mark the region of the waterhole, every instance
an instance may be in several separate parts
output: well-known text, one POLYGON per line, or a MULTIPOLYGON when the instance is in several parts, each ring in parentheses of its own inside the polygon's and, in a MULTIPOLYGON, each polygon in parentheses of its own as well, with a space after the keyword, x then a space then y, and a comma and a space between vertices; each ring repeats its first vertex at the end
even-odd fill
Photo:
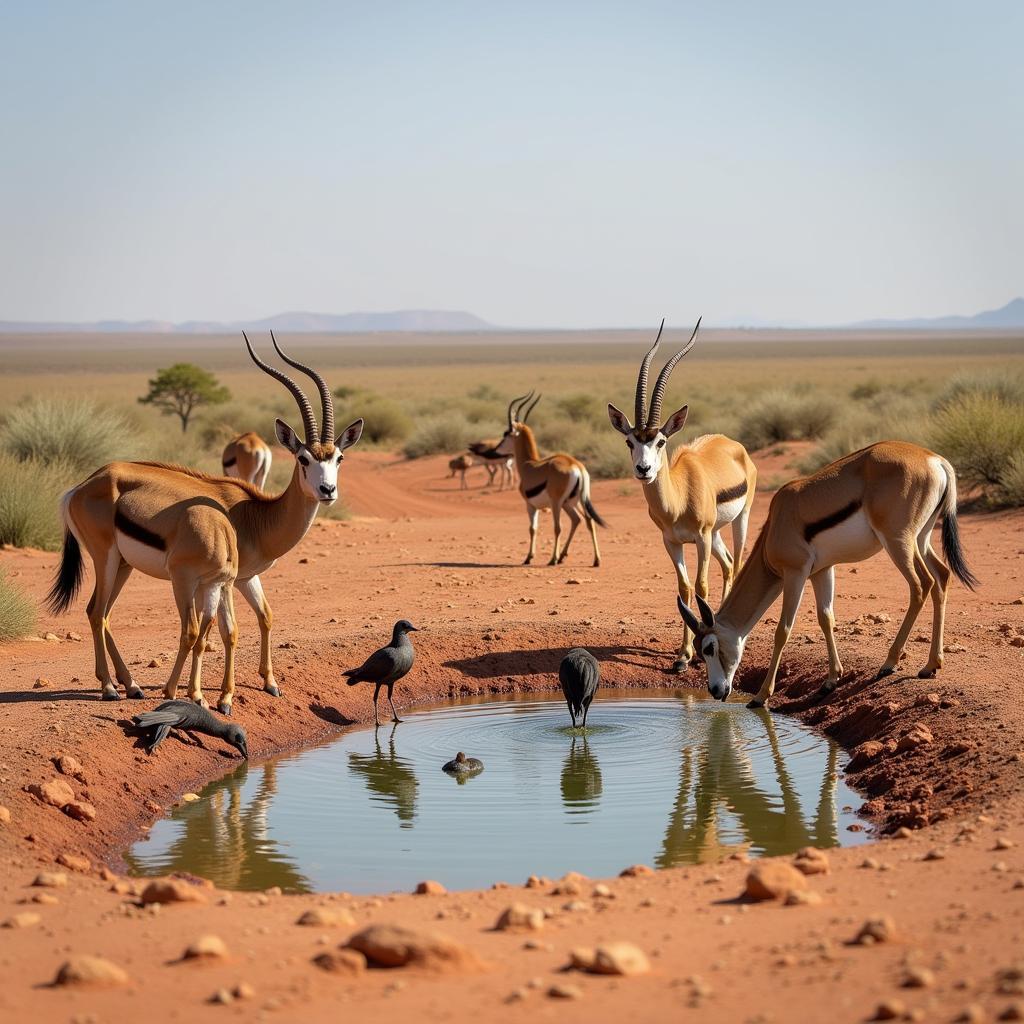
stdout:
MULTIPOLYGON (((200 800, 177 807, 125 855, 134 875, 190 871, 230 890, 383 892, 408 889, 430 877, 451 888, 486 887, 498 880, 520 883, 530 874, 557 877, 572 869, 599 878, 638 861, 663 867, 718 860, 741 848, 753 855, 787 854, 805 845, 828 847, 864 841, 863 833, 846 830, 861 799, 842 780, 840 747, 792 719, 688 694, 601 691, 585 730, 573 730, 561 695, 474 699, 408 714, 402 724, 353 729, 324 744, 237 770, 204 788, 200 800), (482 761, 485 769, 470 778, 454 778, 440 770, 459 750, 482 761)), ((166 742, 159 756, 173 756, 173 745, 166 742)))

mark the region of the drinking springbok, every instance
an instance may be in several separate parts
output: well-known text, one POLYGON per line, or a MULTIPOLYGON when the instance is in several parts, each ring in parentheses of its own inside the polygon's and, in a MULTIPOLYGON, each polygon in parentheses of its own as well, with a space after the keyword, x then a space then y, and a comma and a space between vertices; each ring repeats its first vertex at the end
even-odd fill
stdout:
POLYGON ((272 451, 259 435, 253 432, 247 432, 236 437, 227 444, 222 455, 222 467, 225 476, 238 478, 253 484, 263 491, 272 465, 272 451))
POLYGON ((972 591, 978 582, 966 563, 958 534, 956 473, 948 460, 915 444, 887 440, 847 455, 806 478, 790 481, 774 495, 765 523, 744 566, 717 613, 698 595, 699 620, 680 599, 679 613, 697 635, 701 656, 707 668, 709 693, 718 700, 727 700, 749 633, 781 592, 783 599, 772 655, 762 686, 748 707, 765 707, 773 692, 782 652, 790 634, 808 577, 813 585, 818 618, 828 649, 829 672, 820 693, 831 693, 843 672, 834 637, 834 565, 865 560, 883 548, 909 584, 910 603, 877 679, 893 673, 903 653, 908 636, 929 594, 934 605, 930 654, 918 677, 930 678, 942 667, 944 616, 950 571, 972 591), (941 540, 948 566, 931 550, 932 530, 941 514, 941 540))
POLYGON ((515 399, 509 404, 507 415, 508 426, 496 450, 505 455, 513 454, 520 481, 519 488, 526 503, 530 527, 530 546, 524 564, 531 564, 535 554, 539 509, 549 507, 553 513, 554 545, 549 565, 558 564, 565 560, 581 517, 575 506, 580 505, 591 536, 594 554, 594 567, 600 566, 600 555, 595 525, 607 526, 590 501, 590 475, 581 461, 565 453, 557 453, 541 459, 531 427, 525 423, 541 396, 531 393, 515 399), (564 547, 560 548, 561 523, 560 514, 563 508, 570 520, 570 531, 564 547), (531 403, 523 414, 523 406, 532 399, 531 403))
MULTIPOLYGON (((647 387, 650 364, 660 342, 664 319, 655 341, 641 363, 635 394, 635 425, 610 402, 607 410, 613 427, 625 436, 636 478, 641 482, 650 517, 662 534, 663 543, 675 569, 679 598, 689 606, 694 592, 687 574, 683 544, 694 543, 697 552, 696 595, 707 601, 710 556, 719 561, 723 576, 723 597, 727 595, 742 561, 750 510, 756 491, 757 470, 742 444, 720 434, 704 435, 679 448, 669 460, 665 444, 685 424, 689 406, 682 407, 661 423, 663 399, 673 368, 695 345, 700 319, 685 346, 665 364, 657 378, 647 411, 647 387), (731 555, 719 531, 731 523, 732 551, 731 555)), ((684 624, 682 641, 671 670, 683 672, 694 655, 692 632, 684 624)))
POLYGON ((282 383, 295 398, 304 422, 304 441, 281 419, 276 420, 277 440, 297 457, 291 481, 281 494, 271 497, 245 481, 209 475, 178 466, 151 462, 115 462, 103 467, 63 496, 61 504, 65 532, 61 563, 47 600, 54 614, 66 611, 81 585, 84 567, 82 547, 92 556, 96 584, 87 609, 95 652, 95 671, 104 700, 118 700, 118 690, 110 675, 106 654, 113 660, 116 678, 131 699, 144 697, 116 647, 110 628, 111 609, 133 569, 170 581, 181 622, 178 652, 164 691, 167 698, 174 698, 185 659, 193 652, 188 688, 190 698, 205 705, 201 689, 202 656, 215 615, 224 644, 225 662, 219 709, 230 714, 233 691, 233 657, 237 637, 232 592, 236 587, 257 614, 261 635, 260 673, 266 692, 279 697, 270 659, 271 613, 259 577, 304 537, 320 507, 336 501, 338 471, 344 450, 358 441, 364 422, 358 418, 335 439, 333 405, 329 389, 320 374, 287 356, 271 337, 282 360, 314 379, 322 398, 323 428, 318 432, 312 405, 297 384, 282 372, 262 362, 243 333, 250 357, 262 371, 282 383))

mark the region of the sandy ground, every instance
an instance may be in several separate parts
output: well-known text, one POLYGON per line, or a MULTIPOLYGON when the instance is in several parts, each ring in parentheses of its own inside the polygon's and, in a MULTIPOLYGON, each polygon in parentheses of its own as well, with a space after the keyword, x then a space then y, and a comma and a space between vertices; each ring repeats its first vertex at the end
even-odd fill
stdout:
MULTIPOLYGON (((0 1016, 13 1021, 332 1020, 347 1012, 364 1021, 556 1018, 571 1020, 859 1021, 873 1018, 880 1003, 911 1020, 988 1020, 1021 1008, 1024 913, 1021 672, 1024 662, 1023 515, 963 516, 965 552, 983 585, 975 595, 956 585, 949 603, 946 667, 934 681, 914 678, 927 644, 911 641, 906 674, 871 682, 906 602, 903 582, 885 557, 837 570, 839 641, 849 675, 823 704, 812 697, 825 670, 825 651, 807 598, 788 652, 774 711, 797 714, 852 749, 870 740, 884 744, 878 756, 849 777, 864 795, 863 821, 880 838, 872 846, 828 853, 831 871, 807 879, 822 902, 801 907, 741 900, 749 865, 741 859, 606 881, 614 898, 598 898, 583 883, 577 910, 550 885, 478 892, 364 897, 227 894, 201 888, 204 902, 140 909, 136 882, 119 877, 119 855, 168 805, 231 767, 230 754, 213 741, 194 747, 172 738, 152 759, 134 747, 117 724, 142 705, 99 703, 82 598, 67 617, 40 621, 41 639, 5 647, 0 655, 0 803, 11 812, 0 839, 5 864, 0 894, 0 1016), (476 952, 484 968, 372 970, 355 977, 323 971, 312 960, 370 922, 434 929, 476 952), (652 971, 633 978, 562 972, 572 948, 619 940, 634 943, 650 957, 652 971), (128 983, 108 988, 50 985, 60 965, 74 954, 99 955, 125 968, 128 983), (28 786, 60 777, 97 810, 94 822, 78 822, 26 792, 28 786), (550 912, 541 931, 493 931, 499 912, 516 900, 550 912), (349 908, 357 924, 338 928, 298 927, 302 912, 317 905, 349 908), (863 922, 880 913, 894 919, 894 940, 869 946, 849 944, 863 922), (228 958, 179 963, 187 943, 211 932, 226 942, 228 958), (30 884, 40 871, 63 871, 67 885, 47 890, 30 884), (78 758, 83 779, 61 776, 53 764, 62 753, 78 758), (243 982, 253 990, 224 1006, 210 997, 243 982), (918 722, 928 726, 931 742, 896 745, 918 722), (89 861, 69 869, 54 862, 67 853, 89 861), (569 986, 572 999, 548 995, 551 986, 569 986)), ((473 692, 554 688, 560 653, 581 643, 598 653, 609 686, 664 686, 679 628, 673 605, 673 577, 638 488, 627 481, 595 484, 594 502, 613 528, 600 534, 605 565, 595 571, 582 531, 566 566, 523 568, 527 519, 519 495, 483 490, 481 470, 467 493, 445 477, 441 458, 406 464, 363 451, 345 461, 341 485, 355 516, 349 523, 321 523, 263 579, 275 613, 274 653, 283 698, 263 695, 255 672, 258 636, 249 610, 242 610, 236 717, 247 729, 254 758, 303 745, 372 716, 368 689, 342 687, 338 674, 380 643, 400 615, 422 624, 417 667, 397 693, 404 707, 473 692)), ((115 610, 114 631, 148 697, 158 697, 176 639, 175 617, 167 584, 134 575, 115 610)), ((58 559, 53 553, 2 551, 0 563, 31 594, 43 596, 58 559)), ((741 685, 755 690, 775 621, 769 616, 750 641, 741 685)), ((759 459, 762 480, 789 475, 793 450, 759 459)), ((215 696, 221 657, 208 658, 206 695, 215 696)), ((752 524, 759 528, 769 496, 760 494, 752 524)), ((550 523, 542 520, 541 551, 550 552, 550 523)), ((702 685, 694 669, 678 685, 702 685)))

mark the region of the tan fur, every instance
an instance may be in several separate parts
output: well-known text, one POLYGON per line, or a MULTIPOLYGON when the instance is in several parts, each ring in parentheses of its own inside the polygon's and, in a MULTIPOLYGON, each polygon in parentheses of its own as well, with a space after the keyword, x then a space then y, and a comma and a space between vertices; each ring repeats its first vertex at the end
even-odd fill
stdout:
POLYGON ((222 464, 225 468, 225 475, 234 476, 254 484, 262 490, 265 486, 272 460, 271 449, 257 433, 249 432, 238 436, 228 443, 222 454, 222 464))
POLYGON ((460 476, 460 489, 467 489, 468 485, 466 481, 466 472, 475 464, 473 457, 468 454, 462 454, 450 460, 448 464, 450 472, 449 478, 454 477, 457 472, 460 476))

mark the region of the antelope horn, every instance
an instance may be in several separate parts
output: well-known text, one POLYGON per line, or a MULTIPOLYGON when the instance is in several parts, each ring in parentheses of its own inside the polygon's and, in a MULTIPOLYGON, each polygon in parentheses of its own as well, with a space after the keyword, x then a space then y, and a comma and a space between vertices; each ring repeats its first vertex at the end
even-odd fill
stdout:
POLYGON ((316 443, 317 433, 317 427, 314 412, 308 399, 297 384, 281 371, 263 362, 256 354, 244 331, 243 336, 251 358, 258 367, 266 373, 283 384, 290 391, 297 403, 302 416, 304 427, 306 444, 310 445, 316 443))
POLYGON ((334 413, 332 396, 329 387, 318 372, 292 358, 283 351, 271 330, 270 333, 273 345, 279 356, 289 365, 310 377, 315 383, 319 391, 322 408, 322 423, 320 435, 321 444, 334 443, 334 413))
POLYGON ((526 423, 530 415, 542 396, 540 393, 537 396, 529 406, 524 414, 521 418, 521 422, 526 423))
POLYGON ((532 390, 530 394, 514 398, 509 404, 507 412, 508 429, 511 431, 513 427, 513 407, 529 399, 532 394, 532 390))
POLYGON ((694 346, 702 318, 699 318, 687 343, 679 352, 668 361, 662 369, 656 381, 651 400, 650 414, 647 422, 648 426, 659 426, 661 421, 661 406, 671 373, 675 366, 690 350, 694 346))
POLYGON ((650 364, 659 344, 665 321, 663 317, 655 342, 643 359, 639 372, 636 389, 635 402, 635 424, 638 429, 642 429, 646 424, 647 390, 650 364))

